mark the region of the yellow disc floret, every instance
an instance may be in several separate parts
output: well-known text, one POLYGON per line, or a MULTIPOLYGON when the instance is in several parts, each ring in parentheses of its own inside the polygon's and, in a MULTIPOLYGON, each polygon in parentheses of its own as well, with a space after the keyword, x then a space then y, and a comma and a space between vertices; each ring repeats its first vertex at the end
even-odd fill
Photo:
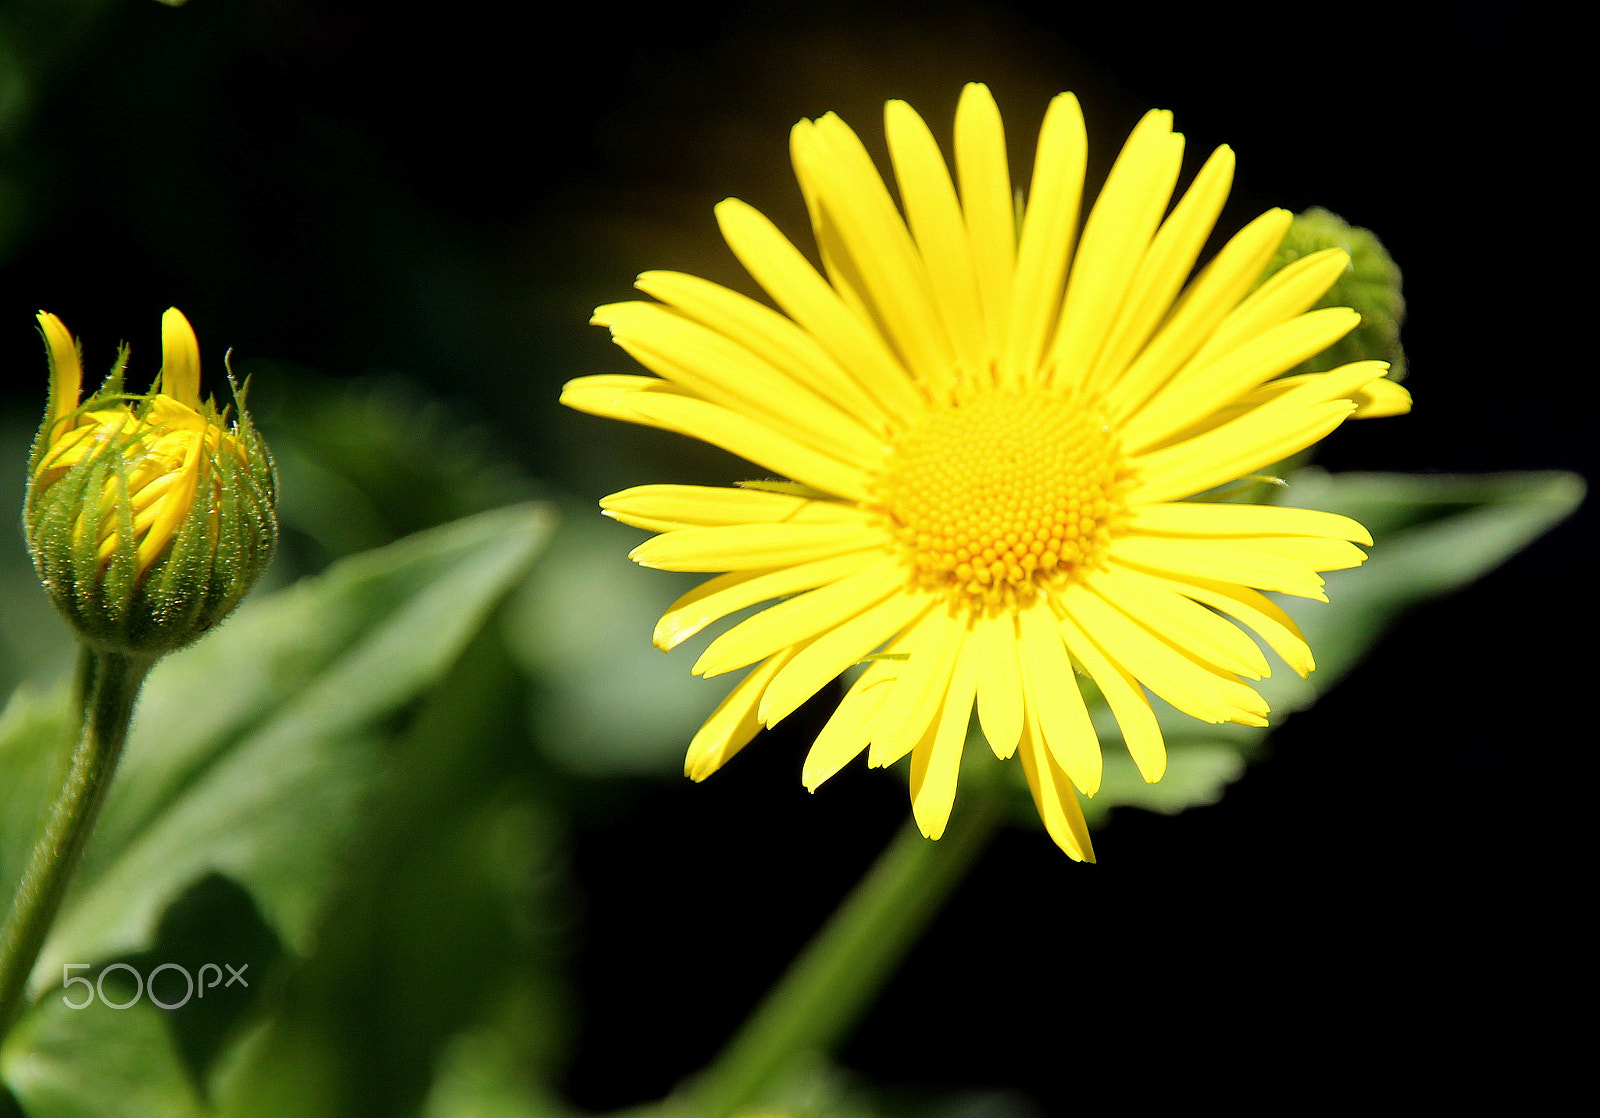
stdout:
POLYGON ((896 440, 878 487, 879 504, 920 585, 975 608, 1026 605, 1039 590, 1094 566, 1122 514, 1131 475, 1114 438, 1093 407, 1043 388, 1013 394, 994 390, 967 394, 929 412, 896 440))

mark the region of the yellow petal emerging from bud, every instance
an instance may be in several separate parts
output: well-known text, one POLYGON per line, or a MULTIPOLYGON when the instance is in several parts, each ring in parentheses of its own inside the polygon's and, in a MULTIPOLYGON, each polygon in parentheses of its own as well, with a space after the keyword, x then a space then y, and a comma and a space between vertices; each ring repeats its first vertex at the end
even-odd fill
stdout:
POLYGON ((52 314, 40 311, 37 317, 45 342, 50 375, 48 421, 54 424, 76 408, 81 388, 82 374, 81 359, 73 338, 61 320, 52 314))
POLYGON ((84 639, 99 648, 156 655, 185 645, 219 621, 239 602, 267 564, 276 539, 275 476, 264 444, 250 422, 239 393, 236 419, 199 397, 199 345, 187 320, 174 307, 163 318, 164 365, 153 393, 127 394, 121 385, 125 348, 100 390, 80 403, 82 375, 78 346, 58 317, 40 312, 39 319, 50 364, 50 402, 32 455, 25 522, 34 562, 54 603, 84 639))
POLYGON ((200 357, 197 339, 191 326, 183 314, 176 308, 170 308, 164 313, 162 324, 163 360, 158 389, 163 395, 192 409, 199 408, 200 357))

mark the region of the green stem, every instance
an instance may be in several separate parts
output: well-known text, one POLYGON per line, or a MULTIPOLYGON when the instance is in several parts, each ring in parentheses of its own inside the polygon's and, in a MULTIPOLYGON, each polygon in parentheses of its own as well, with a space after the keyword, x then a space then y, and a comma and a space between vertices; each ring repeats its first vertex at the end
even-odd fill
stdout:
POLYGON ((1000 817, 1001 801, 994 790, 979 787, 953 815, 945 835, 930 842, 909 821, 853 891, 709 1068, 689 1084, 672 1106, 696 1118, 727 1118, 756 1103, 809 1055, 831 1050, 847 1033, 986 843, 1000 817))
POLYGON ((62 791, 54 803, 22 877, 0 939, 0 1039, 8 1032, 24 1005, 27 983, 98 816, 128 733, 136 698, 155 657, 138 657, 116 652, 96 652, 86 647, 81 651, 75 690, 81 714, 81 729, 62 791))

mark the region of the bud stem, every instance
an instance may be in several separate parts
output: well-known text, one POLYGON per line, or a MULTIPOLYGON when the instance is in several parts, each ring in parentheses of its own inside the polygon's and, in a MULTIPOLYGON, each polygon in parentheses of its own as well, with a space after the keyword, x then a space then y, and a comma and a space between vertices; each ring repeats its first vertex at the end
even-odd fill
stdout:
POLYGON ((94 650, 85 645, 80 653, 75 693, 80 711, 81 732, 62 791, 53 806, 22 877, 0 939, 0 1038, 7 1033, 24 1005, 27 982, 92 830, 125 742, 139 690, 156 657, 94 650))
POLYGON ((985 846, 1003 814, 998 790, 980 785, 954 810, 945 836, 934 842, 923 837, 914 822, 907 823, 745 1024, 706 1070, 687 1085, 684 1098, 670 1100, 664 1113, 726 1118, 759 1103, 806 1059, 827 1053, 846 1036, 894 968, 985 846))

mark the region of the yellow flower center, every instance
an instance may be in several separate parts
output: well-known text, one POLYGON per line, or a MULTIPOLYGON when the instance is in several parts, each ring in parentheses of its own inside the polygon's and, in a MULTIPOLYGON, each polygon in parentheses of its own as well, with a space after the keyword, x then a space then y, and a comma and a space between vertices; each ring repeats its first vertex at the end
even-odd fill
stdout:
POLYGON ((1090 567, 1101 557, 1122 512, 1131 474, 1114 437, 1093 408, 1054 392, 1034 390, 1015 394, 993 391, 970 394, 928 414, 894 442, 889 466, 879 481, 878 502, 920 585, 973 608, 1027 605, 1038 591, 1090 567))

